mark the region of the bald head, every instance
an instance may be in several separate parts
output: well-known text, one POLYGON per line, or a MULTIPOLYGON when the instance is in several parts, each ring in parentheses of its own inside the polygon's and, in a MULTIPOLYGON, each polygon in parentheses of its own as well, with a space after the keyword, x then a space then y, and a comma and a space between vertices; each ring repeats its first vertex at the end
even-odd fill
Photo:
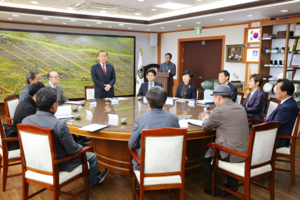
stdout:
POLYGON ((47 75, 49 82, 54 86, 58 84, 59 84, 59 77, 58 73, 54 71, 50 71, 47 75))

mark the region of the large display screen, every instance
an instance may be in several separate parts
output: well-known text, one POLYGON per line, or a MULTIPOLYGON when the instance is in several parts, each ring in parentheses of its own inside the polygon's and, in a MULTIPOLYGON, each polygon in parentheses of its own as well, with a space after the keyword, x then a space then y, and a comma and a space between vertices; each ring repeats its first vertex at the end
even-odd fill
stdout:
POLYGON ((45 85, 48 81, 46 76, 49 71, 56 71, 59 75, 61 85, 65 94, 68 99, 80 98, 84 98, 84 86, 94 85, 91 76, 91 66, 99 62, 98 57, 99 50, 104 50, 108 52, 108 63, 114 66, 116 74, 116 82, 114 86, 115 96, 123 96, 134 95, 134 83, 135 37, 129 36, 122 36, 84 35, 59 33, 0 30, 0 102, 4 102, 5 97, 14 93, 20 95, 23 89, 26 85, 26 75, 31 70, 38 70, 42 77, 42 81, 45 85))

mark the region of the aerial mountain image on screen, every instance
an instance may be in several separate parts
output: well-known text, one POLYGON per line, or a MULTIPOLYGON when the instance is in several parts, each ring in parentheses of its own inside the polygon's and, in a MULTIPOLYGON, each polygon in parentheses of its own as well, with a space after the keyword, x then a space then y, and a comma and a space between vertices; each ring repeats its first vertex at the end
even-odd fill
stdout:
POLYGON ((46 76, 49 71, 55 71, 59 74, 60 82, 65 94, 68 99, 80 98, 84 98, 84 86, 94 85, 90 74, 91 66, 99 62, 97 53, 101 50, 107 51, 109 55, 107 63, 114 65, 116 76, 116 82, 114 86, 115 94, 117 96, 134 95, 134 37, 116 37, 102 36, 80 35, 33 32, 10 31, 0 30, 0 103, 4 102, 5 97, 14 93, 19 95, 26 85, 26 75, 31 70, 38 70, 42 77, 42 81, 45 85, 48 81, 46 76))

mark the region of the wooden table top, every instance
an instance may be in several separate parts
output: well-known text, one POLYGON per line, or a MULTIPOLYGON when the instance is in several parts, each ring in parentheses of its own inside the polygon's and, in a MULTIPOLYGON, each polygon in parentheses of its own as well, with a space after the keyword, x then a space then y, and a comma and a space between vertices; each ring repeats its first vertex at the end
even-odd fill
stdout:
MULTIPOLYGON (((110 101, 106 101, 103 99, 96 99, 97 104, 96 107, 91 107, 90 101, 86 101, 86 104, 77 111, 72 113, 73 116, 78 113, 82 116, 80 120, 70 120, 66 121, 71 132, 71 133, 85 136, 95 138, 108 138, 116 140, 128 140, 134 125, 134 121, 136 117, 145 113, 149 110, 148 105, 141 100, 136 97, 126 97, 126 100, 119 100, 119 103, 116 105, 112 105, 110 101), (91 133, 84 131, 79 131, 78 128, 88 125, 93 123, 106 124, 110 124, 110 127, 103 130, 91 133), (109 119, 108 114, 113 114, 118 115, 119 119, 117 125, 112 125, 109 119), (127 124, 121 124, 121 118, 127 118, 127 124)), ((186 118, 187 115, 192 115, 194 119, 198 119, 198 115, 203 111, 204 107, 198 104, 193 105, 195 106, 190 106, 185 102, 173 102, 173 105, 169 105, 165 104, 163 109, 166 111, 179 116, 179 119, 186 118)), ((215 131, 203 131, 201 127, 195 126, 189 124, 188 133, 192 133, 197 134, 192 137, 200 137, 211 136, 215 131)), ((215 106, 211 106, 211 110, 212 108, 215 106)))

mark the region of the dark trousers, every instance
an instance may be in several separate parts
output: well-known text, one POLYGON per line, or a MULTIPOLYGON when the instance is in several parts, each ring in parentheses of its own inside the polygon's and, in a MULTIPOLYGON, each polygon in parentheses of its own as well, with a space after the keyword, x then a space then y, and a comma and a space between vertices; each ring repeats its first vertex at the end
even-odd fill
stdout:
MULTIPOLYGON (((200 154, 199 159, 201 165, 203 170, 207 176, 211 184, 212 178, 211 163, 214 157, 206 158, 205 157, 206 152, 204 152, 200 154)), ((227 186, 233 186, 238 184, 238 179, 232 178, 234 177, 227 176, 227 186)), ((220 185, 225 187, 225 185, 221 179, 218 175, 219 174, 215 173, 215 183, 216 183, 220 185)), ((219 155, 219 160, 227 162, 229 162, 229 156, 223 159, 219 155)), ((216 187, 216 190, 220 190, 221 189, 216 187)))

